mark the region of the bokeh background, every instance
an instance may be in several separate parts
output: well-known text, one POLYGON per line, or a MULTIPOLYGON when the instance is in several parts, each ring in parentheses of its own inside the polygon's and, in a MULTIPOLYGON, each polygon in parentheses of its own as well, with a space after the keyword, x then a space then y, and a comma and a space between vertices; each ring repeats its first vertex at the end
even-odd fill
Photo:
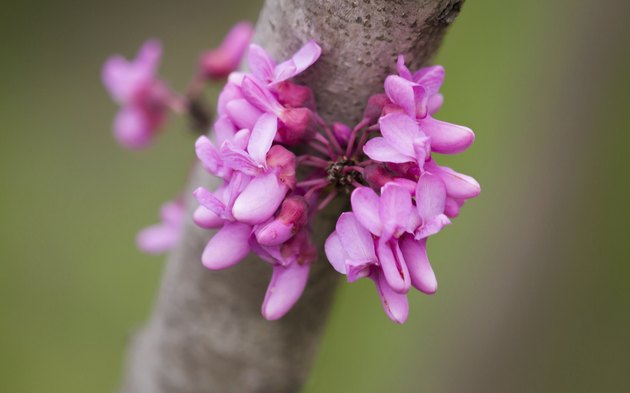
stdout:
MULTIPOLYGON (((475 129, 477 143, 461 156, 441 160, 477 178, 484 188, 481 197, 468 203, 458 221, 431 241, 430 255, 440 283, 439 293, 431 297, 411 293, 411 317, 405 326, 395 326, 385 316, 370 282, 341 285, 323 343, 304 392, 630 392, 630 214, 628 206, 630 191, 630 85, 629 4, 626 0, 486 1, 469 1, 447 36, 436 61, 446 66, 445 104, 440 117, 475 129)), ((145 256, 136 250, 132 239, 139 228, 156 221, 159 204, 177 194, 193 157, 192 140, 182 119, 173 119, 153 150, 133 154, 118 148, 109 129, 115 108, 99 82, 100 65, 111 52, 132 55, 147 37, 160 37, 166 49, 161 73, 179 90, 185 86, 201 49, 216 45, 230 25, 240 19, 255 20, 262 1, 128 1, 7 1, 0 5, 0 276, 0 392, 113 392, 119 384, 127 339, 149 314, 165 258, 145 256)))

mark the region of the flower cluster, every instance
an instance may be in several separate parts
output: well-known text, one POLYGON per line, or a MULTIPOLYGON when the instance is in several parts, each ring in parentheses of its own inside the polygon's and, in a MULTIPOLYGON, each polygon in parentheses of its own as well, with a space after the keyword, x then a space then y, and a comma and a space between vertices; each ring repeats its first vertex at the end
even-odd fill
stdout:
MULTIPOLYGON (((205 170, 223 181, 215 191, 200 187, 193 192, 198 204, 192 218, 198 226, 216 231, 201 254, 202 265, 212 270, 230 268, 252 252, 272 266, 272 277, 262 305, 262 316, 272 321, 288 313, 304 291, 311 266, 317 259, 317 249, 311 237, 311 223, 334 198, 349 196, 352 211, 342 213, 323 247, 331 266, 351 282, 367 277, 374 282, 386 313, 393 322, 404 323, 408 314, 407 294, 412 287, 430 295, 437 290, 437 281, 427 255, 427 239, 452 222, 466 200, 479 195, 480 187, 474 179, 437 164, 435 154, 455 154, 463 151, 474 142, 474 134, 470 129, 438 120, 433 117, 444 101, 439 91, 444 78, 444 69, 440 66, 426 67, 412 73, 406 66, 402 54, 397 60, 397 75, 389 75, 384 82, 384 92, 370 97, 361 120, 352 127, 339 122, 328 123, 318 114, 313 92, 293 79, 314 64, 321 55, 321 48, 313 41, 308 42, 289 59, 278 63, 260 46, 247 44, 252 33, 242 23, 234 28, 220 47, 202 55, 199 80, 227 77, 227 81, 218 98, 216 116, 210 136, 200 136, 195 143, 196 154, 205 170), (234 71, 247 51, 248 72, 234 71)), ((159 101, 164 84, 153 75, 157 59, 146 54, 146 45, 133 63, 122 63, 118 57, 111 60, 105 66, 104 80, 113 95, 123 106, 121 112, 134 111, 147 125, 133 138, 118 138, 130 147, 138 147, 148 140, 162 120, 169 101, 159 101)), ((163 223, 143 231, 137 238, 141 248, 150 252, 162 252, 177 243, 184 215, 182 203, 170 203, 163 208, 163 223)), ((116 135, 126 134, 116 127, 116 135)))

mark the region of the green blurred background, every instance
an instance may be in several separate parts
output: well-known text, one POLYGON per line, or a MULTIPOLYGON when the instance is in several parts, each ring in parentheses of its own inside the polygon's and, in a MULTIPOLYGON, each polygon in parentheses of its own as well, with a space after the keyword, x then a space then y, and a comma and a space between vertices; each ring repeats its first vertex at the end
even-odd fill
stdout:
MULTIPOLYGON (((629 1, 518 1, 469 1, 447 36, 436 61, 446 66, 445 105, 440 117, 476 130, 477 143, 463 155, 441 160, 477 178, 482 185, 482 197, 467 204, 459 220, 430 242, 430 254, 441 289, 434 297, 411 294, 411 314, 406 326, 395 326, 385 316, 370 282, 341 285, 324 341, 305 392, 630 392, 630 254, 629 207, 630 89, 629 1)), ((157 220, 157 208, 181 188, 192 157, 192 139, 179 118, 149 152, 131 153, 118 148, 109 131, 115 109, 98 79, 102 62, 112 53, 133 54, 146 37, 160 37, 166 47, 162 73, 177 90, 185 86, 201 49, 215 46, 233 21, 256 18, 261 1, 46 1, 8 1, 0 5, 1 56, 0 80, 0 392, 111 392, 118 386, 128 336, 148 315, 159 281, 164 258, 143 256, 132 241, 138 229, 157 220)))

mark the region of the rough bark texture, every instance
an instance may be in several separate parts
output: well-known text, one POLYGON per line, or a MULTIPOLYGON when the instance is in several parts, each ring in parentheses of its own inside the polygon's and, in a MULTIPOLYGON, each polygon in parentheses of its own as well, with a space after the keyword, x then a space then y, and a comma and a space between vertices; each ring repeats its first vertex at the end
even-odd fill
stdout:
MULTIPOLYGON (((198 228, 188 220, 181 243, 169 257, 157 303, 148 324, 136 337, 131 348, 122 393, 270 392, 277 393, 299 391, 306 377, 324 327, 338 277, 328 265, 322 252, 313 267, 305 293, 291 312, 280 321, 268 322, 260 316, 260 307, 270 276, 270 267, 253 256, 226 271, 208 271, 200 264, 200 255, 212 233, 198 228)), ((285 59, 309 39, 315 39, 323 48, 322 57, 300 80, 314 89, 320 112, 325 119, 352 122, 358 119, 369 95, 381 91, 384 77, 394 69, 396 54, 405 53, 412 69, 427 61, 438 45, 446 28, 459 12, 463 0, 358 0, 354 1, 312 0, 267 0, 260 17, 254 41, 261 44, 277 59, 285 59)), ((334 226, 342 203, 336 203, 315 222, 314 232, 317 244, 321 245, 334 226)), ((189 185, 190 191, 200 185, 216 188, 217 180, 198 168, 189 185)), ((188 217, 196 203, 188 199, 188 217)))

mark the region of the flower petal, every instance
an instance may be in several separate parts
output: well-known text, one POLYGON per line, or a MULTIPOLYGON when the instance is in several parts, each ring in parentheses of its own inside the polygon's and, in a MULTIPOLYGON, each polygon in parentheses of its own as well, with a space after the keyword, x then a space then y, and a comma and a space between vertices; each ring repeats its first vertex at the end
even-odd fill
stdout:
POLYGON ((377 245, 377 253, 382 272, 392 290, 399 293, 407 293, 409 290, 411 285, 409 273, 402 254, 398 245, 398 240, 389 242, 379 241, 377 245))
POLYGON ((335 270, 342 274, 346 274, 346 266, 345 262, 349 257, 342 244, 339 236, 336 231, 333 231, 328 237, 325 243, 325 252, 328 260, 335 270))
POLYGON ((250 252, 249 241, 252 228, 246 224, 235 222, 227 222, 209 241, 204 250, 201 258, 203 265, 209 269, 216 270, 227 268, 234 265, 243 259, 250 252))
POLYGON ((381 299, 382 305, 385 312, 390 319, 396 323, 402 324, 407 320, 408 314, 408 302, 406 294, 401 294, 394 291, 389 286, 382 273, 376 273, 372 278, 376 285, 378 293, 381 299))
POLYGON ((425 221, 444 213, 446 197, 446 188, 443 182, 439 176, 426 172, 420 177, 416 187, 415 193, 416 197, 416 204, 418 212, 423 221, 425 221))
POLYGON ((282 106, 273 95, 266 87, 262 86, 252 78, 247 76, 243 78, 241 87, 244 97, 254 106, 262 111, 272 113, 279 115, 283 108, 282 106))
POLYGON ((129 149, 138 149, 146 147, 151 143, 154 133, 142 111, 131 106, 121 108, 114 120, 114 136, 120 144, 129 149))
POLYGON ((415 82, 422 86, 426 89, 429 96, 431 96, 438 93, 441 86, 444 80, 445 75, 445 71, 443 67, 439 65, 435 65, 433 66, 425 67, 414 73, 413 78, 414 82, 415 82))
POLYGON ((431 149, 438 153, 449 154, 453 154, 461 152, 465 150, 474 142, 475 136, 472 130, 466 127, 445 122, 432 118, 428 117, 420 121, 421 131, 431 138, 431 149))
POLYGON ((340 239, 342 244, 350 259, 359 260, 376 260, 376 256, 374 248, 374 243, 370 232, 362 226, 352 212, 341 213, 336 225, 336 231, 340 239))
POLYGON ((233 216, 239 221, 252 224, 259 224, 269 219, 275 212, 280 205, 288 190, 288 187, 278 179, 277 175, 273 171, 253 178, 237 198, 232 209, 233 216))
POLYGON ((308 42, 293 55, 292 58, 278 65, 275 69, 272 83, 276 84, 298 75, 314 63, 321 55, 321 47, 316 42, 312 40, 308 42))
POLYGON ((439 176, 445 184, 446 190, 449 197, 459 199, 468 199, 476 197, 480 194, 480 185, 474 178, 457 172, 448 167, 437 165, 432 159, 426 163, 425 168, 429 171, 439 176))
POLYGON ((265 50, 256 44, 251 44, 248 55, 248 64, 251 71, 257 78, 268 83, 272 79, 274 70, 276 66, 275 61, 269 56, 265 50))
POLYGON ((265 319, 270 320, 277 320, 286 314, 298 300, 302 294, 308 280, 308 276, 310 269, 310 264, 305 264, 293 263, 287 267, 277 264, 273 266, 273 273, 262 306, 262 314, 265 319))
POLYGON ((399 76, 391 75, 385 79, 384 85, 385 91, 389 99, 404 110, 407 115, 415 117, 416 113, 416 95, 413 88, 414 83, 399 76))
POLYGON ((401 153, 390 145, 383 137, 376 137, 371 139, 363 146, 363 150, 366 155, 372 159, 378 161, 383 162, 402 163, 409 162, 414 160, 413 156, 408 156, 401 153))
POLYGON ((203 206, 198 206, 195 210, 193 214, 193 221, 197 225, 202 228, 209 229, 220 228, 224 224, 224 220, 218 215, 212 211, 208 209, 203 206))
POLYGON ((230 119, 238 128, 247 129, 252 129, 255 123, 263 112, 262 112, 257 108, 245 99, 236 99, 229 101, 226 105, 226 112, 230 119))
POLYGON ((171 226, 163 224, 159 224, 145 228, 139 232, 136 238, 136 242, 139 249, 144 252, 150 254, 160 254, 170 250, 178 243, 180 236, 180 232, 178 228, 174 228, 171 226))
POLYGON ((395 236, 399 236, 401 231, 406 230, 408 220, 412 213, 412 203, 411 194, 403 187, 392 182, 386 184, 381 189, 381 198, 378 213, 382 224, 383 232, 381 236, 382 240, 386 241, 395 236))
POLYGON ((400 246, 411 277, 412 285, 419 290, 428 294, 434 294, 437 290, 437 281, 434 273, 428 259, 426 251, 426 243, 427 239, 417 240, 410 236, 404 236, 400 242, 400 246))
POLYGON ((351 201, 352 209, 356 219, 359 223, 373 234, 377 236, 381 236, 382 226, 379 214, 379 198, 373 189, 366 187, 359 187, 352 192, 351 201))
POLYGON ((260 165, 265 165, 266 161, 266 156, 272 144, 277 131, 277 117, 268 113, 264 113, 256 122, 250 136, 247 148, 249 155, 260 165))
POLYGON ((414 140, 422 136, 415 119, 400 113, 393 113, 388 115, 384 116, 379 119, 379 124, 381 133, 387 142, 395 149, 406 156, 415 157, 415 154, 413 146, 414 140))
POLYGON ((226 207, 224 203, 220 200, 212 193, 203 187, 198 187, 193 193, 194 196, 198 202, 198 203, 218 216, 224 215, 226 207))

